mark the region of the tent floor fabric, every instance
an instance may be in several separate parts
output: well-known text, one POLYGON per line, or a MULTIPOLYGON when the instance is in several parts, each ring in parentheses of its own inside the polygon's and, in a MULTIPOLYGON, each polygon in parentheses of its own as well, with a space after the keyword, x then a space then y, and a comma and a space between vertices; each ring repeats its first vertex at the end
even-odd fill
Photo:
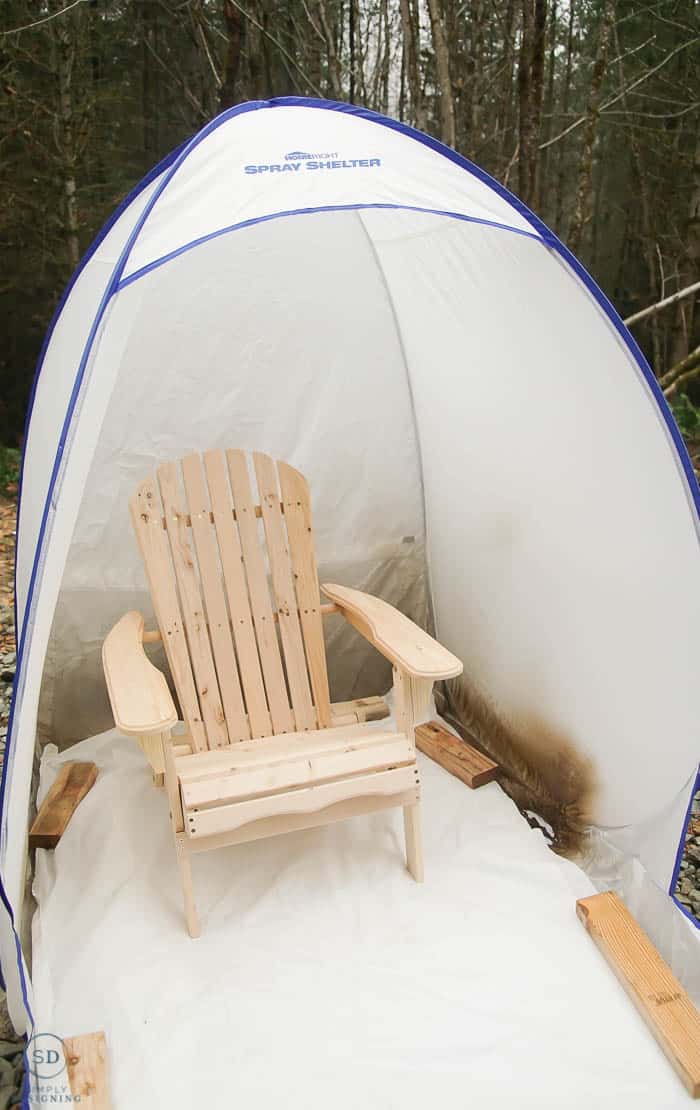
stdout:
POLYGON ((37 1030, 65 1036, 103 1029, 107 1034, 113 1106, 133 1110, 246 1107, 256 1110, 374 1110, 475 1107, 657 1109, 688 1106, 689 1098, 615 978, 575 917, 574 901, 594 891, 581 869, 555 856, 494 782, 473 792, 422 755, 426 884, 415 884, 404 868, 401 813, 392 811, 202 855, 192 865, 204 935, 194 942, 185 933, 165 792, 154 787, 137 745, 113 731, 85 741, 59 756, 47 748, 42 764, 42 797, 64 759, 95 760, 101 772, 74 816, 55 852, 36 852, 33 976, 37 1030))

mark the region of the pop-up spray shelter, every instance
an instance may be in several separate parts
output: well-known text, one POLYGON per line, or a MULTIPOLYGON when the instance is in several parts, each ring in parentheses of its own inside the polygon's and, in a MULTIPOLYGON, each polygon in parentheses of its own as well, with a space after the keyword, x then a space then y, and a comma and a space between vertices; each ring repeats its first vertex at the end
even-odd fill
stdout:
MULTIPOLYGON (((696 677, 700 607, 697 488, 681 439, 647 364, 618 315, 573 256, 514 196, 461 156, 400 123, 345 104, 287 98, 245 104, 224 113, 157 167, 125 201, 82 262, 53 323, 34 386, 23 468, 17 562, 18 652, 16 690, 3 776, 1 863, 4 909, 2 961, 14 1021, 21 1029, 31 990, 19 943, 27 861, 27 825, 37 733, 64 746, 110 724, 98 655, 104 632, 129 606, 150 610, 141 562, 128 525, 127 502, 138 481, 160 461, 211 447, 262 449, 299 467, 313 490, 319 561, 324 577, 381 594, 423 621, 430 609, 441 640, 463 660, 469 679, 526 732, 563 738, 593 769, 592 819, 645 865, 655 884, 668 889, 697 763, 700 696, 696 677)), ((370 662, 348 640, 331 653, 335 697, 361 695, 370 662)))

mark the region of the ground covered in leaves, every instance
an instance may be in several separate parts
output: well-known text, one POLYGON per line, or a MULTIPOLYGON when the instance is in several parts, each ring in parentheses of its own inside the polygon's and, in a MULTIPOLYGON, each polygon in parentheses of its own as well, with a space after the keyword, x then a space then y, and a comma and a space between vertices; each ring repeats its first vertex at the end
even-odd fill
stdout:
MULTIPOLYGON (((0 759, 4 758, 5 745, 15 668, 16 654, 14 623, 14 562, 16 515, 16 485, 10 481, 0 493, 0 759)), ((24 1040, 15 1036, 7 1015, 4 996, 0 991, 0 1109, 19 1107, 24 1070, 23 1063, 24 1040)))

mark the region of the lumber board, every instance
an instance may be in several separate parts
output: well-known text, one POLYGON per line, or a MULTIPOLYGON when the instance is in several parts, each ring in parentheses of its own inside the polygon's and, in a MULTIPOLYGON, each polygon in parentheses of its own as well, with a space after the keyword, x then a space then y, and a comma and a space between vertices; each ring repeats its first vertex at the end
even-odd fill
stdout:
POLYGON ((107 1046, 105 1033, 101 1031, 63 1039, 69 1083, 73 1099, 88 1110, 111 1110, 112 1104, 109 1090, 107 1046))
POLYGON ((231 505, 231 494, 224 455, 221 451, 210 451, 203 456, 213 510, 224 582, 230 612, 241 681, 248 713, 249 735, 254 738, 270 735, 272 729, 260 664, 244 569, 241 544, 231 505))
POLYGON ((384 698, 380 696, 374 696, 341 702, 331 703, 331 727, 348 724, 382 720, 390 715, 389 708, 384 698))
POLYGON ((161 500, 157 485, 152 477, 140 484, 130 503, 130 513, 139 548, 142 555, 151 596, 169 665, 187 728, 196 750, 208 750, 207 737, 192 669, 169 548, 168 534, 161 529, 159 519, 161 500))
POLYGON ((323 583, 322 592, 341 609, 344 617, 372 644, 399 669, 416 678, 437 680, 453 677, 462 673, 463 665, 456 657, 401 612, 381 599, 351 588, 332 583, 323 583))
POLYGON ((576 901, 577 915, 630 997, 692 1097, 700 1098, 700 1014, 683 988, 641 927, 619 897, 612 890, 576 901))
POLYGON ((445 730, 438 722, 432 721, 417 727, 415 731, 416 745, 420 751, 427 755, 471 788, 475 789, 493 780, 498 773, 498 765, 469 744, 445 730))
POLYGON ((280 636, 286 668, 286 674, 296 730, 315 729, 318 723, 312 700, 296 597, 290 562, 289 547, 281 512, 276 469, 272 457, 255 451, 253 457, 258 490, 261 502, 272 588, 276 603, 280 636))
POLYGON ((339 802, 368 795, 385 795, 403 793, 419 786, 418 771, 415 764, 363 775, 358 775, 335 781, 237 802, 230 805, 221 805, 211 809, 188 811, 185 819, 186 831, 192 839, 233 831, 249 823, 265 818, 297 814, 310 814, 339 802))
POLYGON ((412 806, 420 801, 420 786, 416 785, 409 790, 390 795, 367 795, 338 802, 316 812, 303 814, 288 814, 260 819, 231 831, 190 840, 186 833, 178 833, 177 838, 187 838, 188 850, 193 854, 235 845, 304 829, 314 828, 387 809, 412 806))
POLYGON ((143 616, 139 611, 133 610, 126 613, 111 629, 104 641, 102 651, 103 666, 108 693, 116 727, 127 735, 159 734, 177 723, 178 715, 164 675, 147 657, 143 648, 143 616))
POLYGON ((309 489, 305 478, 294 468, 280 461, 277 466, 282 494, 285 520, 299 613, 318 726, 328 728, 331 724, 331 709, 320 601, 320 597, 309 489))
POLYGON ((216 534, 210 522, 207 494, 201 457, 195 453, 185 457, 182 461, 183 480, 192 520, 192 534, 199 567, 201 592, 205 603, 210 642, 230 741, 251 737, 242 694, 220 567, 216 534))
POLYGON ((299 787, 304 787, 350 775, 388 769, 404 765, 415 765, 415 751, 412 744, 403 735, 384 743, 363 748, 332 752, 311 757, 237 770, 229 774, 182 783, 181 788, 183 804, 187 810, 222 804, 299 787))
POLYGON ((180 606, 187 636, 189 655, 206 732, 208 749, 225 747, 229 742, 228 732, 208 630, 204 619, 205 609, 196 567, 195 552, 183 521, 184 517, 177 464, 170 462, 160 465, 157 473, 167 525, 167 533, 170 543, 170 554, 180 597, 180 606))
POLYGON ((274 734, 291 732, 295 726, 289 702, 277 634, 275 630, 266 569, 256 520, 246 457, 244 451, 229 449, 226 453, 230 482, 237 514, 239 535, 258 649, 274 734))
POLYGON ((198 753, 176 759, 176 768, 179 779, 183 783, 251 769, 255 766, 264 766, 317 756, 327 753, 377 745, 396 738, 400 735, 393 728, 373 729, 365 724, 353 724, 330 729, 285 734, 267 739, 243 741, 224 750, 208 753, 198 753))
POLYGON ((97 766, 91 762, 70 761, 63 764, 45 799, 40 807, 29 833, 29 848, 55 848, 69 823, 77 807, 92 787, 97 777, 97 766))

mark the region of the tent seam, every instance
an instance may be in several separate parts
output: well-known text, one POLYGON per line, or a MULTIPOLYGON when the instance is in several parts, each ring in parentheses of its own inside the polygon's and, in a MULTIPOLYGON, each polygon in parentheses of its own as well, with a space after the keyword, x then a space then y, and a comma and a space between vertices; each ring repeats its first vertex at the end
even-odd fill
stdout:
POLYGON ((399 345, 407 386, 418 456, 423 522, 423 530, 428 602, 435 627, 436 623, 433 603, 428 546, 427 510, 424 475, 423 453, 413 389, 404 340, 395 304, 382 262, 364 221, 361 211, 357 211, 357 216, 375 263, 386 295, 399 345))

